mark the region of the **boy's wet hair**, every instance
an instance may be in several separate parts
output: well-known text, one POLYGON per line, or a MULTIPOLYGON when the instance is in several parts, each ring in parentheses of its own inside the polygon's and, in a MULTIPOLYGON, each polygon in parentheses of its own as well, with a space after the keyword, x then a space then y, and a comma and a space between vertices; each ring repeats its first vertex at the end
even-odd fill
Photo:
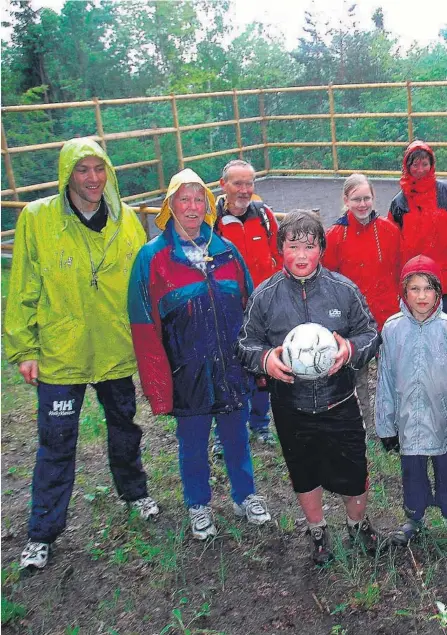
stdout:
POLYGON ((278 249, 282 254, 284 242, 288 238, 291 240, 307 240, 311 237, 313 243, 317 243, 322 251, 324 251, 326 244, 325 232, 322 224, 317 214, 314 212, 306 210, 292 210, 282 220, 279 227, 277 237, 277 243, 278 249))
POLYGON ((407 158, 406 162, 406 166, 408 169, 412 166, 414 162, 423 159, 429 159, 431 168, 434 164, 434 158, 430 153, 425 150, 421 149, 416 149, 415 151, 411 152, 407 158))
POLYGON ((441 297, 442 293, 442 289, 440 280, 434 275, 429 273, 421 272, 413 272, 405 277, 402 283, 403 290, 406 298, 407 296, 407 290, 410 280, 415 276, 419 276, 427 280, 428 284, 435 290, 436 296, 437 298, 441 297))

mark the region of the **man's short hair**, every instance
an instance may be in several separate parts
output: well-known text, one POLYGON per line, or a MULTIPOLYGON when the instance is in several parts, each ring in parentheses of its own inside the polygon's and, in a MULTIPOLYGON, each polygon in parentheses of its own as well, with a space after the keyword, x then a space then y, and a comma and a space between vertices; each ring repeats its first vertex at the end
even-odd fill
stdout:
POLYGON ((285 240, 289 237, 292 240, 306 240, 310 235, 313 239, 313 242, 317 241, 321 251, 324 251, 326 244, 325 232, 323 226, 316 213, 312 211, 302 210, 292 210, 282 220, 279 227, 277 237, 277 242, 278 250, 282 253, 285 240))
POLYGON ((249 168, 253 170, 253 173, 255 173, 255 170, 252 164, 244 160, 239 159, 235 159, 228 162, 224 167, 222 173, 222 179, 226 182, 228 179, 228 171, 233 167, 240 167, 249 168))
POLYGON ((414 162, 423 159, 429 159, 431 168, 434 164, 434 158, 430 153, 425 150, 421 149, 416 149, 415 151, 411 152, 407 158, 406 162, 406 166, 408 169, 412 166, 414 162))

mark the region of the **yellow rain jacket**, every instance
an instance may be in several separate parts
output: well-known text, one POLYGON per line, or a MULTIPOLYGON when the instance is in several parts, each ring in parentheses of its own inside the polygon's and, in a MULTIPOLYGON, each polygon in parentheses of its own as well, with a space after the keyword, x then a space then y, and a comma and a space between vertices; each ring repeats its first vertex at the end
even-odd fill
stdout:
POLYGON ((40 380, 47 383, 64 384, 93 383, 130 376, 136 369, 127 311, 127 287, 134 259, 146 239, 145 233, 133 210, 121 202, 116 176, 109 158, 99 145, 86 137, 68 141, 61 150, 59 162, 59 194, 29 203, 20 214, 16 230, 10 287, 5 318, 5 346, 9 362, 18 363, 28 360, 38 360, 40 380), (69 207, 65 192, 72 171, 77 162, 88 156, 97 156, 105 162, 107 174, 104 196, 108 209, 107 224, 101 232, 95 232, 84 226, 69 207), (93 270, 97 270, 97 288, 92 282, 93 270))

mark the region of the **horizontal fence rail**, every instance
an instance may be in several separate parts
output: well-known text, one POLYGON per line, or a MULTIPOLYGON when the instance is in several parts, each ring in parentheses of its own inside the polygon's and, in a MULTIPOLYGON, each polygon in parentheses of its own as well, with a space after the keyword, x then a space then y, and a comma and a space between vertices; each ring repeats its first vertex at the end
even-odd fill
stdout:
MULTIPOLYGON (((158 187, 148 191, 134 193, 123 197, 124 202, 132 202, 159 196, 166 192, 162 154, 159 140, 166 135, 173 135, 178 170, 199 160, 234 155, 244 159, 244 154, 256 150, 263 150, 264 167, 256 175, 322 175, 343 176, 358 170, 369 175, 401 176, 400 170, 373 169, 362 168, 340 169, 338 151, 342 148, 369 148, 406 147, 414 138, 414 119, 447 117, 447 111, 414 111, 413 106, 412 91, 416 88, 426 88, 447 87, 447 81, 417 82, 404 82, 365 84, 331 84, 323 86, 308 86, 222 91, 203 93, 117 99, 94 99, 77 102, 7 106, 2 108, 1 149, 8 186, 0 194, 13 200, 2 201, 2 207, 20 211, 26 203, 20 200, 21 194, 57 189, 58 181, 17 185, 11 157, 61 148, 66 141, 58 141, 10 147, 7 138, 8 118, 9 114, 67 109, 93 109, 95 117, 96 133, 88 136, 96 141, 106 150, 108 141, 150 138, 154 145, 154 153, 157 158, 115 165, 117 172, 149 167, 157 170, 158 187), (121 132, 105 131, 102 111, 103 107, 113 107, 152 103, 164 103, 169 106, 173 125, 165 127, 152 127, 121 132), (391 112, 336 112, 336 94, 344 90, 405 89, 406 110, 391 112), (349 141, 337 139, 337 123, 349 119, 407 119, 407 140, 366 141, 349 141), (327 112, 309 113, 272 114, 267 113, 265 98, 269 95, 309 93, 313 91, 327 96, 327 112), (181 124, 178 106, 183 101, 206 99, 231 98, 233 118, 185 125, 181 124), (332 168, 304 167, 300 169, 288 169, 273 165, 269 151, 274 148, 330 148, 332 168), (280 141, 269 138, 268 123, 301 121, 326 120, 330 123, 330 139, 306 141, 280 141), (184 155, 181 135, 198 130, 216 130, 225 127, 234 128, 236 145, 220 150, 198 154, 184 155), (241 117, 239 113, 239 97, 257 96, 258 116, 241 117), (259 126, 261 143, 244 144, 244 129, 246 125, 259 126)), ((147 214, 156 212, 145 204, 135 208, 143 219, 147 214)), ((426 141, 434 148, 447 147, 447 141, 426 141)), ((440 176, 447 176, 447 172, 436 172, 440 176)), ((14 234, 2 232, 2 238, 14 234)), ((209 186, 219 185, 216 179, 209 186)), ((2 249, 9 249, 10 245, 2 245, 2 249)))

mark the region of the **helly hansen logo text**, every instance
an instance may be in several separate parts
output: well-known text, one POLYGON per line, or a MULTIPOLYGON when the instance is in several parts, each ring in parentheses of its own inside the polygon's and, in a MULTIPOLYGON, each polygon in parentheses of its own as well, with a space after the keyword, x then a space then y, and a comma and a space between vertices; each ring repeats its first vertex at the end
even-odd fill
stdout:
POLYGON ((53 401, 53 409, 49 413, 50 416, 62 417, 74 414, 73 406, 75 401, 73 398, 69 400, 53 401))

